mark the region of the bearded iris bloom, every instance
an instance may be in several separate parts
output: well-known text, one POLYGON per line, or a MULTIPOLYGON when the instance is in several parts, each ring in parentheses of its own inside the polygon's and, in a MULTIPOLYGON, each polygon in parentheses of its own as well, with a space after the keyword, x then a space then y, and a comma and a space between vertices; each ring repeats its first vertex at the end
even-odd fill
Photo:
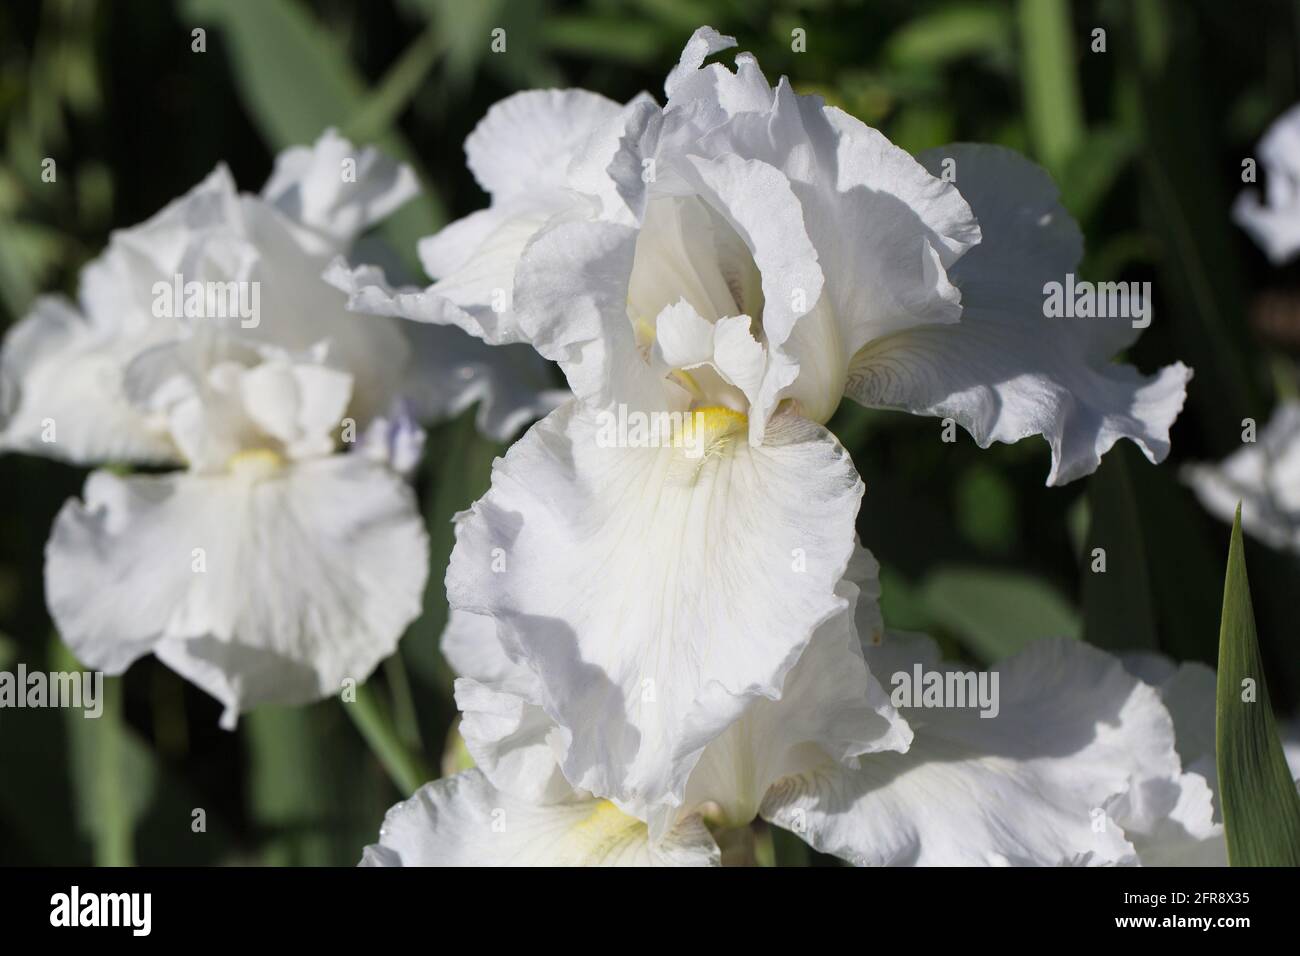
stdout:
MULTIPOLYGON (((375 269, 336 266, 331 275, 357 309, 457 325, 492 342, 527 342, 561 366, 575 397, 528 432, 494 468, 491 491, 460 518, 447 584, 452 606, 490 620, 487 630, 532 677, 530 702, 554 723, 562 773, 575 787, 607 797, 663 833, 687 802, 688 781, 713 744, 757 705, 780 700, 819 631, 853 615, 845 587, 862 484, 849 457, 825 425, 844 395, 866 404, 954 418, 983 445, 1042 433, 1052 449, 1051 484, 1088 474, 1118 437, 1133 439, 1153 461, 1164 457, 1190 372, 1177 364, 1148 379, 1109 360, 1137 334, 1127 322, 1044 318, 1041 288, 1077 267, 1081 238, 1044 173, 1006 149, 960 145, 915 160, 867 126, 782 82, 772 88, 750 55, 738 56, 735 70, 703 61, 734 42, 705 27, 693 36, 667 81, 665 107, 642 95, 623 107, 578 91, 525 93, 496 106, 466 143, 469 164, 494 202, 422 245, 426 269, 442 278, 427 290, 393 289, 375 269), (610 448, 597 439, 600 416, 622 406, 643 412, 693 411, 704 425, 707 453, 693 462, 678 448, 610 448)), ((839 757, 906 746, 889 719, 864 713, 839 757)))
POLYGON ((414 174, 371 149, 358 150, 331 130, 314 145, 283 152, 261 196, 239 194, 224 166, 144 224, 114 234, 108 250, 82 274, 81 311, 57 299, 44 299, 7 338, 2 359, 5 411, 0 441, 7 449, 52 454, 83 465, 110 462, 175 468, 154 474, 95 471, 80 501, 69 501, 57 518, 47 547, 46 588, 50 610, 64 640, 86 664, 117 674, 148 652, 222 701, 228 728, 239 712, 262 703, 300 703, 338 692, 344 679, 364 680, 420 611, 428 561, 427 534, 404 475, 417 462, 423 434, 417 422, 450 415, 480 400, 480 425, 502 437, 553 403, 530 388, 515 359, 457 332, 351 315, 320 273, 360 235, 416 192, 414 174), (254 292, 242 300, 258 310, 204 310, 229 290, 254 292), (177 313, 171 287, 217 290, 213 297, 194 294, 177 313))

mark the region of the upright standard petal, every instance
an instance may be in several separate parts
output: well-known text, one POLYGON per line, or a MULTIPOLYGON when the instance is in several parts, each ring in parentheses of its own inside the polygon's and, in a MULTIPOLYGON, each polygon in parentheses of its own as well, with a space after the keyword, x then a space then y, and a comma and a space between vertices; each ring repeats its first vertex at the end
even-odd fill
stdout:
POLYGON ((984 447, 1041 433, 1053 451, 1048 484, 1062 484, 1092 472, 1116 440, 1129 437, 1153 463, 1162 460, 1169 450, 1169 429, 1182 406, 1191 371, 1178 362, 1147 378, 1129 366, 1112 364, 1113 355, 1134 342, 1139 332, 1128 317, 1046 317, 1047 283, 1066 283, 1076 270, 1082 249, 1078 228, 1059 204, 1055 187, 1045 172, 1013 152, 999 147, 960 145, 929 152, 922 159, 929 170, 941 172, 946 161, 953 160, 957 185, 979 219, 982 240, 948 270, 962 295, 961 321, 953 326, 912 328, 868 344, 854 358, 847 394, 863 404, 954 418, 984 447))
POLYGON ((62 637, 82 662, 117 674, 148 651, 225 704, 224 726, 233 726, 238 713, 265 702, 300 704, 340 691, 345 677, 361 681, 394 649, 406 626, 419 614, 427 567, 427 538, 411 491, 394 473, 360 455, 340 455, 283 465, 269 452, 248 452, 232 464, 232 474, 118 477, 105 471, 91 474, 83 501, 69 501, 58 516, 46 551, 46 599, 62 637))
POLYGON ((1116 658, 1074 640, 1040 640, 984 678, 993 690, 993 707, 983 711, 946 697, 961 687, 972 693, 972 674, 947 681, 960 670, 940 663, 937 648, 928 639, 891 637, 878 646, 864 648, 870 668, 898 692, 908 683, 913 705, 899 708, 915 734, 907 753, 882 753, 863 758, 856 770, 828 762, 821 770, 783 779, 770 792, 762 808, 765 818, 799 834, 814 847, 861 865, 1053 865, 1073 863, 1136 862, 1136 853, 1117 824, 1106 816, 1108 801, 1128 791, 1134 780, 1154 775, 1173 778, 1179 771, 1172 723, 1155 690, 1126 673, 1116 658), (932 696, 914 685, 918 677, 938 691, 932 696))
POLYGON ((581 90, 536 90, 516 94, 494 105, 465 142, 468 162, 480 185, 492 195, 492 206, 455 222, 420 242, 419 255, 426 272, 437 281, 426 289, 394 287, 375 266, 351 267, 339 261, 332 268, 328 279, 349 294, 348 306, 355 311, 395 316, 441 325, 453 325, 494 346, 526 341, 513 305, 515 269, 527 245, 550 220, 599 203, 593 198, 584 199, 568 186, 566 172, 571 164, 584 161, 590 141, 600 127, 616 122, 622 107, 607 98, 581 90))
POLYGON ((399 163, 372 147, 359 148, 332 128, 326 130, 311 147, 301 146, 290 147, 277 156, 272 174, 262 190, 262 197, 314 237, 313 248, 319 252, 345 250, 366 229, 386 217, 418 193, 419 185, 411 166, 399 163))
POLYGON ((956 322, 961 312, 959 295, 946 272, 981 237, 970 208, 953 184, 933 175, 877 131, 839 110, 824 105, 820 97, 796 95, 784 78, 773 91, 751 60, 738 57, 734 83, 766 90, 766 96, 727 96, 729 71, 718 65, 711 67, 716 79, 690 96, 679 95, 670 100, 658 157, 679 149, 716 159, 735 155, 778 169, 801 210, 802 230, 810 238, 824 279, 815 285, 793 282, 805 307, 779 341, 799 366, 799 375, 781 395, 796 400, 804 415, 822 422, 831 416, 843 394, 852 357, 867 343, 909 327, 956 322))
POLYGON ((718 866, 721 852, 698 817, 683 821, 661 841, 651 842, 645 823, 622 813, 609 802, 574 794, 561 803, 534 805, 495 789, 482 773, 474 769, 424 786, 410 799, 393 807, 386 815, 378 844, 366 847, 361 866, 718 866))
POLYGON ((516 93, 494 104, 465 141, 465 151, 469 168, 482 188, 496 200, 506 199, 515 194, 564 186, 568 168, 580 148, 598 125, 613 118, 620 110, 620 104, 598 94, 579 89, 545 89, 516 93))
POLYGON ((702 749, 760 696, 775 698, 814 631, 848 604, 834 592, 853 551, 852 526, 863 487, 844 450, 822 428, 786 415, 774 418, 763 447, 749 445, 743 415, 722 408, 707 415, 698 458, 674 447, 612 447, 602 436, 600 415, 570 402, 530 430, 494 468, 492 489, 461 518, 447 581, 452 606, 492 617, 511 658, 523 662, 540 680, 541 704, 565 737, 563 769, 574 786, 614 799, 641 816, 681 804, 686 777, 702 749))

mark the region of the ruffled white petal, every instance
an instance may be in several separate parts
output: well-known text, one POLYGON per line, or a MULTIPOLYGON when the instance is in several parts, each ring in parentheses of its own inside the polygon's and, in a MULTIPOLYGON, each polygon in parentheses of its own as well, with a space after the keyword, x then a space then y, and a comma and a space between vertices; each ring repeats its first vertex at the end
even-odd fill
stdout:
MULTIPOLYGON (((587 222, 562 222, 547 228, 533 240, 517 271, 517 304, 527 340, 545 357, 559 364, 575 396, 595 407, 609 407, 621 403, 638 410, 660 410, 672 406, 662 378, 644 361, 626 310, 638 235, 634 228, 613 223, 587 222)), ((678 390, 678 407, 685 407, 687 396, 678 390)))
POLYGON ((465 150, 469 167, 479 184, 498 201, 514 195, 551 187, 563 187, 570 162, 596 126, 615 117, 621 108, 619 104, 600 95, 579 89, 558 90, 550 89, 516 93, 494 104, 466 140, 465 150))
POLYGON ((772 89, 753 56, 747 53, 737 54, 735 71, 720 63, 703 66, 704 59, 713 54, 734 47, 737 41, 706 26, 698 29, 685 46, 678 63, 666 80, 665 89, 668 99, 666 109, 683 115, 688 114, 691 125, 700 133, 714 128, 737 114, 763 112, 771 106, 772 89))
POLYGON ((409 329, 413 361, 401 390, 417 418, 430 423, 457 416, 467 408, 477 406, 475 421, 479 432, 495 441, 510 442, 526 425, 552 411, 570 396, 568 390, 557 386, 559 379, 553 366, 527 345, 489 346, 456 328, 412 324, 409 329))
POLYGON ((354 386, 349 413, 359 424, 387 411, 399 394, 413 361, 404 323, 388 318, 360 317, 348 311, 345 299, 321 277, 334 253, 316 254, 303 244, 302 231, 270 205, 255 197, 243 197, 240 229, 256 250, 256 258, 249 270, 248 279, 259 283, 261 321, 254 327, 231 330, 237 341, 295 354, 324 350, 323 362, 352 376, 354 386))
POLYGON ((565 193, 545 192, 521 196, 470 217, 473 228, 462 229, 465 219, 421 243, 421 256, 428 271, 438 269, 439 280, 427 288, 391 286, 382 270, 374 265, 350 266, 341 258, 332 263, 324 276, 329 283, 348 294, 348 309, 358 312, 403 318, 440 325, 453 325, 494 346, 527 341, 513 302, 516 267, 526 247, 550 220, 573 207, 576 201, 565 193), (443 240, 446 232, 453 232, 445 242, 457 252, 444 249, 443 240))
POLYGON ((688 781, 686 809, 713 805, 716 814, 731 825, 744 825, 755 818, 770 787, 783 777, 817 769, 829 758, 849 766, 857 766, 859 756, 885 750, 906 751, 912 738, 911 730, 890 703, 876 676, 867 670, 860 643, 880 640, 878 566, 869 552, 859 548, 836 592, 848 602, 846 609, 820 626, 785 682, 780 699, 756 698, 739 720, 706 746, 688 781))
POLYGON ((427 568, 427 538, 411 491, 395 474, 359 455, 337 455, 280 468, 255 453, 221 475, 116 476, 103 471, 90 475, 83 501, 69 501, 57 517, 47 550, 45 581, 49 608, 64 640, 85 664, 118 673, 148 650, 225 704, 227 727, 242 710, 264 703, 298 704, 341 691, 343 678, 365 679, 377 663, 392 652, 406 626, 419 614, 427 568))
POLYGON ((1078 229, 1060 204, 1049 176, 1014 152, 999 147, 958 145, 925 154, 926 167, 938 173, 945 158, 954 159, 958 187, 979 218, 981 243, 948 270, 962 295, 961 321, 953 326, 914 328, 870 343, 855 356, 847 394, 866 405, 900 408, 917 413, 955 418, 984 448, 993 441, 1010 442, 1041 433, 1053 451, 1048 484, 1062 484, 1095 470, 1105 452, 1121 437, 1135 441, 1153 463, 1162 460, 1169 450, 1169 428, 1181 409, 1190 371, 1179 362, 1147 378, 1129 366, 1111 364, 1114 354, 1132 343, 1138 333, 1126 318, 1049 318, 1044 315, 1044 284, 1062 282, 1077 269, 1082 244, 1078 229))
POLYGON ((462 715, 460 733, 475 764, 501 790, 533 803, 544 804, 564 799, 572 790, 559 765, 563 750, 562 736, 557 734, 554 722, 537 702, 541 695, 535 689, 531 692, 498 690, 468 678, 461 678, 456 681, 455 698, 462 715))
MULTIPOLYGON (((768 420, 784 390, 800 371, 797 361, 781 351, 799 321, 816 305, 822 296, 823 278, 816 251, 804 229, 803 211, 783 172, 763 162, 728 154, 712 159, 689 156, 681 171, 705 203, 728 224, 743 244, 761 287, 761 325, 769 359, 749 408, 751 443, 761 443, 768 420)), ((717 318, 748 313, 756 303, 740 302, 717 318)), ((732 273, 727 275, 733 286, 744 280, 732 273)), ((718 250, 713 253, 725 267, 727 261, 718 250)), ((808 414, 817 421, 830 415, 808 414)))
POLYGON ((460 733, 471 756, 495 787, 531 803, 549 803, 566 798, 572 791, 561 771, 562 743, 555 733, 555 724, 540 705, 541 696, 540 681, 525 665, 510 658, 498 638, 494 619, 453 608, 440 645, 444 656, 460 676, 455 685, 456 702, 462 713, 460 733))
POLYGON ((683 50, 678 63, 670 72, 665 83, 665 95, 671 99, 685 81, 693 78, 708 56, 737 45, 735 38, 721 33, 711 27, 705 26, 697 29, 688 41, 683 50))
MULTIPOLYGON (((982 718, 978 709, 907 707, 901 711, 915 734, 908 752, 865 756, 856 771, 829 762, 822 770, 784 779, 771 790, 762 810, 766 818, 798 833, 818 849, 863 865, 1052 865, 1079 862, 1136 862, 1135 852, 1116 823, 1105 816, 1107 802, 1144 776, 1174 777, 1179 772, 1172 723, 1155 690, 1127 674, 1116 659, 1077 641, 1042 639, 999 668, 999 709, 996 717, 982 718)), ((866 651, 871 671, 887 682, 894 671, 909 673, 918 661, 927 672, 939 668, 937 649, 926 639, 891 639, 866 651)))
POLYGON ((0 449, 46 455, 85 465, 108 461, 162 464, 176 461, 177 453, 166 432, 165 421, 144 413, 129 401, 124 385, 123 368, 133 354, 150 340, 144 336, 130 336, 93 324, 63 300, 43 297, 37 300, 31 312, 7 334, 0 358, 0 449))
POLYGON ((783 78, 774 91, 750 56, 738 56, 735 73, 716 63, 680 81, 669 102, 655 157, 661 168, 702 161, 760 164, 778 172, 780 182, 745 191, 755 205, 773 205, 782 194, 791 193, 802 226, 796 229, 769 215, 780 234, 809 237, 825 281, 807 283, 774 262, 763 265, 764 289, 773 305, 769 285, 787 282, 777 305, 798 289, 798 318, 787 328, 779 315, 763 317, 775 332, 775 342, 799 365, 799 376, 781 395, 797 400, 803 415, 822 422, 831 416, 843 392, 850 359, 863 345, 882 336, 920 324, 957 322, 960 296, 945 272, 980 236, 969 207, 953 185, 933 176, 878 132, 834 108, 825 107, 819 97, 797 96, 783 78))
POLYGON ((538 806, 496 790, 482 773, 473 770, 425 785, 412 798, 393 807, 385 817, 378 844, 365 848, 361 866, 719 866, 721 854, 705 826, 696 817, 682 822, 661 841, 651 843, 645 824, 622 813, 610 803, 575 795, 563 802, 538 806))
POLYGON ((460 519, 447 582, 451 605, 495 618, 499 637, 511 658, 524 663, 540 679, 542 706, 565 736, 564 772, 575 785, 618 801, 639 815, 680 805, 687 775, 702 749, 760 696, 776 697, 816 628, 845 609, 848 601, 834 593, 852 551, 852 526, 863 487, 844 451, 824 430, 796 418, 774 418, 763 447, 749 446, 741 416, 722 412, 705 457, 691 460, 684 449, 600 447, 597 415, 571 402, 534 427, 495 465, 492 490, 460 519))
POLYGON ((1123 657, 1124 668, 1158 690, 1174 724, 1176 747, 1183 770, 1172 778, 1154 773, 1136 782, 1130 792, 1114 799, 1107 808, 1111 816, 1123 828, 1144 866, 1227 866, 1226 844, 1218 808, 1217 768, 1215 762, 1215 716, 1216 678, 1212 669, 1195 662, 1177 664, 1158 654, 1136 654, 1123 657))
POLYGON ((1300 402, 1284 401, 1251 443, 1246 443, 1217 465, 1202 464, 1185 467, 1183 477, 1209 512, 1224 521, 1233 522, 1237 505, 1241 504, 1243 529, 1273 547, 1300 552, 1300 402))
POLYGON ((459 609, 453 608, 440 640, 440 649, 445 659, 458 676, 493 685, 503 689, 517 689, 527 691, 536 686, 536 679, 526 667, 512 658, 498 638, 495 621, 490 617, 459 609))
POLYGON ((158 419, 134 407, 126 384, 126 369, 136 354, 184 334, 186 320, 175 314, 156 315, 158 282, 170 288, 176 273, 197 281, 215 277, 248 280, 257 253, 229 224, 240 221, 239 198, 227 168, 219 166, 208 177, 139 226, 115 232, 106 251, 86 266, 80 277, 79 310, 53 297, 38 300, 31 314, 8 333, 0 363, 0 447, 61 458, 84 465, 112 461, 154 464, 175 463, 178 454, 158 419), (52 421, 55 441, 46 442, 52 421))
POLYGON ((568 188, 565 174, 570 164, 585 159, 598 128, 616 122, 624 107, 601 96, 579 90, 537 90, 516 94, 494 105, 465 142, 469 164, 481 186, 493 196, 493 206, 453 223, 419 243, 419 254, 425 270, 438 281, 426 289, 391 287, 381 270, 373 266, 351 267, 337 260, 326 278, 349 295, 348 306, 355 311, 394 316, 441 325, 454 325, 492 345, 527 341, 513 304, 516 265, 527 246, 547 221, 581 207, 596 208, 596 199, 584 201, 568 188))
POLYGON ((407 164, 399 163, 372 147, 357 148, 333 129, 327 129, 311 147, 297 146, 286 149, 277 156, 272 174, 262 190, 262 197, 295 223, 305 228, 316 239, 311 244, 316 252, 338 251, 346 248, 365 230, 390 214, 419 192, 419 184, 413 171, 407 164))

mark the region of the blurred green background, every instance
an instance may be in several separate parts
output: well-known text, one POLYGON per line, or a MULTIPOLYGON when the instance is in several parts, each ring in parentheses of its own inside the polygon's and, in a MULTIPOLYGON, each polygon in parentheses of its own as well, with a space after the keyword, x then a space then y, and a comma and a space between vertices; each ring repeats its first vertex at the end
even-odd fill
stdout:
MULTIPOLYGON (((40 291, 74 291, 79 268, 104 247, 109 230, 142 221, 224 160, 245 190, 259 189, 279 148, 312 140, 328 124, 414 163, 427 192, 382 229, 410 262, 416 238, 486 202, 463 165, 462 141, 492 102, 522 87, 578 85, 624 100, 644 89, 662 97, 662 81, 692 30, 707 22, 757 54, 770 79, 788 73, 797 92, 820 93, 913 151, 956 140, 996 141, 1027 152, 1052 171, 1087 238, 1086 278, 1153 280, 1156 319, 1130 357, 1146 372, 1180 358, 1196 369, 1169 461, 1156 469, 1124 442, 1090 479, 1047 490, 1048 452, 1040 439, 980 452, 963 432, 956 446, 937 441, 938 421, 844 407, 831 426, 849 449, 868 486, 858 530, 881 561, 888 623, 933 632, 953 655, 985 663, 1045 634, 1070 633, 1112 649, 1153 649, 1214 664, 1229 527, 1205 514, 1177 478, 1182 462, 1220 458, 1240 446, 1242 418, 1266 422, 1278 397, 1297 391, 1292 353, 1300 349, 1300 272, 1273 269, 1228 218, 1242 165, 1270 121, 1300 98, 1300 3, 1199 0, 861 0, 587 0, 308 2, 301 0, 192 0, 124 3, 16 0, 0 8, 0 322, 12 324, 40 291), (1105 546, 1109 571, 1090 575, 1081 556, 1105 546), (57 159, 57 183, 41 182, 42 158, 57 159), (489 51, 492 28, 507 30, 506 53, 489 51), (206 29, 206 53, 192 52, 193 29, 206 29), (805 30, 806 52, 792 51, 794 29, 805 30), (1105 30, 1105 52, 1093 51, 1095 29, 1105 30)), ((399 794, 338 703, 248 715, 233 734, 217 729, 219 705, 148 657, 114 682, 105 718, 84 721, 79 712, 0 710, 0 864, 189 863, 354 864, 399 794), (191 827, 201 807, 207 832, 191 827)), ((435 551, 425 614, 373 681, 403 735, 437 768, 454 718, 448 672, 435 647, 446 612, 441 580, 451 542, 449 517, 484 491, 494 446, 462 419, 435 427, 419 482, 435 551)), ((0 457, 0 670, 72 668, 45 611, 41 580, 43 544, 57 508, 80 489, 84 471, 13 455, 0 457)), ((1259 631, 1274 701, 1291 714, 1300 701, 1295 605, 1300 569, 1296 557, 1247 544, 1259 631)))

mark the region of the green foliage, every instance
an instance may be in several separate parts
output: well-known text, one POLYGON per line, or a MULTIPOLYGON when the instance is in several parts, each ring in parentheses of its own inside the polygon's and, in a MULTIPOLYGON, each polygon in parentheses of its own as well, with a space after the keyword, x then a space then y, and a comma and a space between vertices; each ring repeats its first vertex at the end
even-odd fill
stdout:
POLYGON ((1077 616, 1059 594, 1031 575, 976 567, 940 568, 927 578, 921 589, 921 598, 931 618, 958 638, 966 648, 983 661, 997 661, 1015 653, 1034 640, 1046 637, 1079 637, 1080 626, 1077 616))
MULTIPOLYGON (((314 140, 325 128, 352 123, 390 154, 420 168, 411 149, 393 123, 401 109, 401 97, 410 95, 419 79, 418 72, 431 66, 430 43, 423 38, 415 40, 416 56, 399 64, 400 74, 371 95, 335 36, 324 29, 297 0, 187 0, 186 9, 197 22, 218 24, 229 39, 232 74, 269 147, 276 150, 314 140)), ((407 258, 420 237, 428 234, 445 220, 436 192, 426 181, 422 194, 384 223, 381 230, 407 258)))
POLYGON ((1280 746, 1258 642, 1244 555, 1239 506, 1230 543, 1224 587, 1217 676, 1216 749, 1221 800, 1230 865, 1238 866, 1300 866, 1300 799, 1280 746))

